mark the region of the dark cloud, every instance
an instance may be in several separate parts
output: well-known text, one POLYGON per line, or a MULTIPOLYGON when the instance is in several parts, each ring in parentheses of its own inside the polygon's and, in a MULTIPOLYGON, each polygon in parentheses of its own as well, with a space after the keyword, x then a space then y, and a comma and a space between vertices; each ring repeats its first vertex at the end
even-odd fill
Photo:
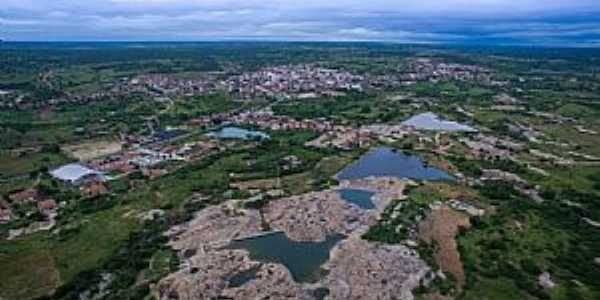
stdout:
POLYGON ((255 0, 60 0, 3 0, 3 7, 0 11, 0 37, 10 40, 124 40, 141 41, 252 39, 271 40, 363 40, 405 42, 436 42, 525 44, 594 45, 600 38, 600 2, 595 0, 479 0, 409 0, 405 1, 361 0, 338 0, 334 1, 312 0, 297 1, 285 0, 259 1, 255 0))

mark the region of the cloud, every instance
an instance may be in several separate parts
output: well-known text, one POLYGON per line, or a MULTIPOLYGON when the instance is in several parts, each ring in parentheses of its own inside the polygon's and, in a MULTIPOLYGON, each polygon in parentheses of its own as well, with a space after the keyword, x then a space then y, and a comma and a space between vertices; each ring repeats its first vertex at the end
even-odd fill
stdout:
POLYGON ((4 6, 0 11, 0 38, 11 40, 194 40, 231 39, 302 40, 351 40, 405 42, 480 42, 537 44, 548 43, 573 43, 590 44, 600 39, 600 0, 408 0, 402 1, 380 0, 337 0, 333 1, 313 0, 119 0, 55 0, 51 1, 35 0, 2 0, 4 6))

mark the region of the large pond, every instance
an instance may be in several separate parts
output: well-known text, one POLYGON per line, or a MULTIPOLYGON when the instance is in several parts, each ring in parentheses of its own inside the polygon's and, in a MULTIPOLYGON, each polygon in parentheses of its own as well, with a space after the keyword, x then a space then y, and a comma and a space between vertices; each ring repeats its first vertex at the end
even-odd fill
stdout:
POLYGON ((407 120, 401 123, 403 125, 413 127, 417 129, 436 131, 452 131, 456 132, 460 131, 467 132, 476 132, 476 129, 467 125, 462 124, 452 121, 444 120, 440 118, 435 114, 430 112, 422 113, 423 114, 416 115, 407 120))
MULTIPOLYGON (((312 281, 318 279, 322 265, 328 260, 330 251, 335 244, 344 238, 343 234, 330 236, 323 242, 297 242, 289 239, 284 233, 278 232, 257 237, 234 241, 227 247, 231 249, 245 249, 249 251, 251 258, 257 261, 279 263, 285 265, 290 271, 295 281, 300 282, 312 281)), ((249 278, 236 278, 236 281, 244 281, 249 278)))
POLYGON ((243 128, 235 127, 223 127, 220 130, 206 134, 211 137, 215 137, 221 139, 242 139, 246 140, 255 139, 269 139, 270 137, 265 133, 260 131, 256 131, 248 130, 243 128))
POLYGON ((451 175, 437 168, 426 165, 418 156, 412 155, 407 155, 400 151, 387 147, 379 147, 366 154, 357 161, 343 169, 336 177, 341 180, 351 180, 365 178, 370 176, 379 177, 389 176, 390 177, 407 178, 419 180, 441 181, 454 179, 451 175))
POLYGON ((375 206, 371 199, 374 193, 369 191, 357 189, 341 189, 338 191, 342 199, 359 207, 365 209, 374 209, 375 206))

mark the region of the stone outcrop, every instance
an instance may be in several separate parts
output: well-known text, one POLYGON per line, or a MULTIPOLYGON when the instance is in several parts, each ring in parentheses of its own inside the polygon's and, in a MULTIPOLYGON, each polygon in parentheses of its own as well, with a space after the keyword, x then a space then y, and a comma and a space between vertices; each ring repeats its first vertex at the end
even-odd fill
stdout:
POLYGON ((377 220, 391 201, 404 198, 403 193, 407 181, 391 178, 371 178, 355 181, 341 181, 340 186, 327 190, 270 201, 262 210, 243 209, 240 201, 228 201, 221 205, 207 208, 197 213, 194 219, 167 232, 171 239, 171 245, 183 260, 179 270, 159 282, 159 292, 161 299, 191 300, 196 299, 386 299, 400 299, 413 300, 411 290, 417 287, 429 269, 413 250, 401 245, 387 245, 365 241, 360 238, 377 220), (342 234, 348 237, 336 245, 330 253, 330 260, 323 267, 330 272, 315 283, 297 283, 285 265, 264 261, 254 261, 246 249, 232 249, 226 246, 234 240, 263 234, 264 222, 273 230, 281 231, 292 240, 303 242, 325 241, 330 234, 342 234), (365 210, 342 199, 337 190, 343 188, 364 189, 374 193, 372 199, 376 209, 365 210), (235 278, 245 273, 253 273, 247 278, 234 284, 235 278))
POLYGON ((383 177, 341 182, 339 187, 328 190, 300 195, 270 202, 264 210, 265 220, 269 222, 272 228, 285 232, 290 239, 298 241, 324 241, 328 235, 337 234, 348 235, 357 230, 363 231, 375 224, 379 215, 391 201, 404 198, 403 194, 407 181, 394 178, 383 177), (353 205, 342 199, 338 192, 339 188, 348 188, 368 190, 375 193, 372 199, 377 209, 373 211, 367 211, 353 205))
POLYGON ((419 285, 421 280, 429 270, 428 266, 420 259, 415 251, 401 245, 387 245, 364 241, 357 236, 353 236, 339 243, 332 251, 330 261, 327 266, 330 272, 325 281, 330 290, 329 299, 335 300, 368 299, 404 299, 409 300, 414 299, 411 291, 419 285))
POLYGON ((175 250, 195 249, 208 245, 226 245, 232 240, 255 235, 261 232, 261 220, 259 212, 255 210, 245 210, 236 208, 236 202, 230 201, 218 206, 209 207, 199 212, 193 220, 189 222, 171 229, 167 234, 173 237, 171 244, 175 250))
POLYGON ((361 226, 374 224, 375 220, 373 216, 356 207, 351 205, 340 197, 336 191, 326 191, 307 194, 272 202, 265 209, 265 219, 270 225, 274 229, 282 231, 291 239, 297 241, 308 241, 317 242, 324 241, 327 236, 337 233, 346 235, 361 226))

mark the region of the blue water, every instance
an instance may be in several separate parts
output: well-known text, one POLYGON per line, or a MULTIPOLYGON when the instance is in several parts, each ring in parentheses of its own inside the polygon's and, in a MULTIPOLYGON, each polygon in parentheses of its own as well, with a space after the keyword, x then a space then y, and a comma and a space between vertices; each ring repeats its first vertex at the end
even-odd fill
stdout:
POLYGON ((455 122, 441 119, 436 115, 430 112, 427 112, 414 116, 407 120, 401 123, 404 125, 413 127, 417 129, 429 130, 434 131, 451 131, 478 132, 475 128, 455 122))
POLYGON ((455 180, 452 176, 445 172, 437 168, 428 166, 417 156, 404 154, 400 151, 393 151, 393 149, 388 147, 379 147, 366 154, 357 161, 343 169, 336 177, 341 180, 348 180, 359 179, 371 176, 380 177, 388 176, 392 177, 407 178, 418 180, 440 181, 445 180, 455 180))
POLYGON ((374 209, 375 206, 371 199, 374 193, 369 191, 357 189, 341 189, 339 191, 341 198, 347 201, 356 205, 361 208, 366 209, 374 209))
POLYGON ((249 251, 252 259, 264 262, 270 262, 283 264, 288 268, 295 281, 300 282, 311 281, 318 278, 321 265, 325 263, 329 258, 329 252, 335 244, 345 237, 338 235, 329 236, 324 242, 298 242, 291 240, 283 233, 278 232, 257 237, 242 240, 234 241, 227 247, 231 249, 245 249, 249 251))
POLYGON ((271 138, 267 134, 259 131, 255 131, 249 130, 243 128, 235 127, 224 127, 218 131, 209 133, 208 136, 214 137, 222 139, 242 139, 246 140, 258 138, 256 139, 266 139, 271 138))
POLYGON ((229 279, 229 283, 228 287, 235 288, 239 287, 256 278, 256 276, 259 270, 259 267, 256 267, 249 270, 241 272, 235 275, 231 278, 229 279))

